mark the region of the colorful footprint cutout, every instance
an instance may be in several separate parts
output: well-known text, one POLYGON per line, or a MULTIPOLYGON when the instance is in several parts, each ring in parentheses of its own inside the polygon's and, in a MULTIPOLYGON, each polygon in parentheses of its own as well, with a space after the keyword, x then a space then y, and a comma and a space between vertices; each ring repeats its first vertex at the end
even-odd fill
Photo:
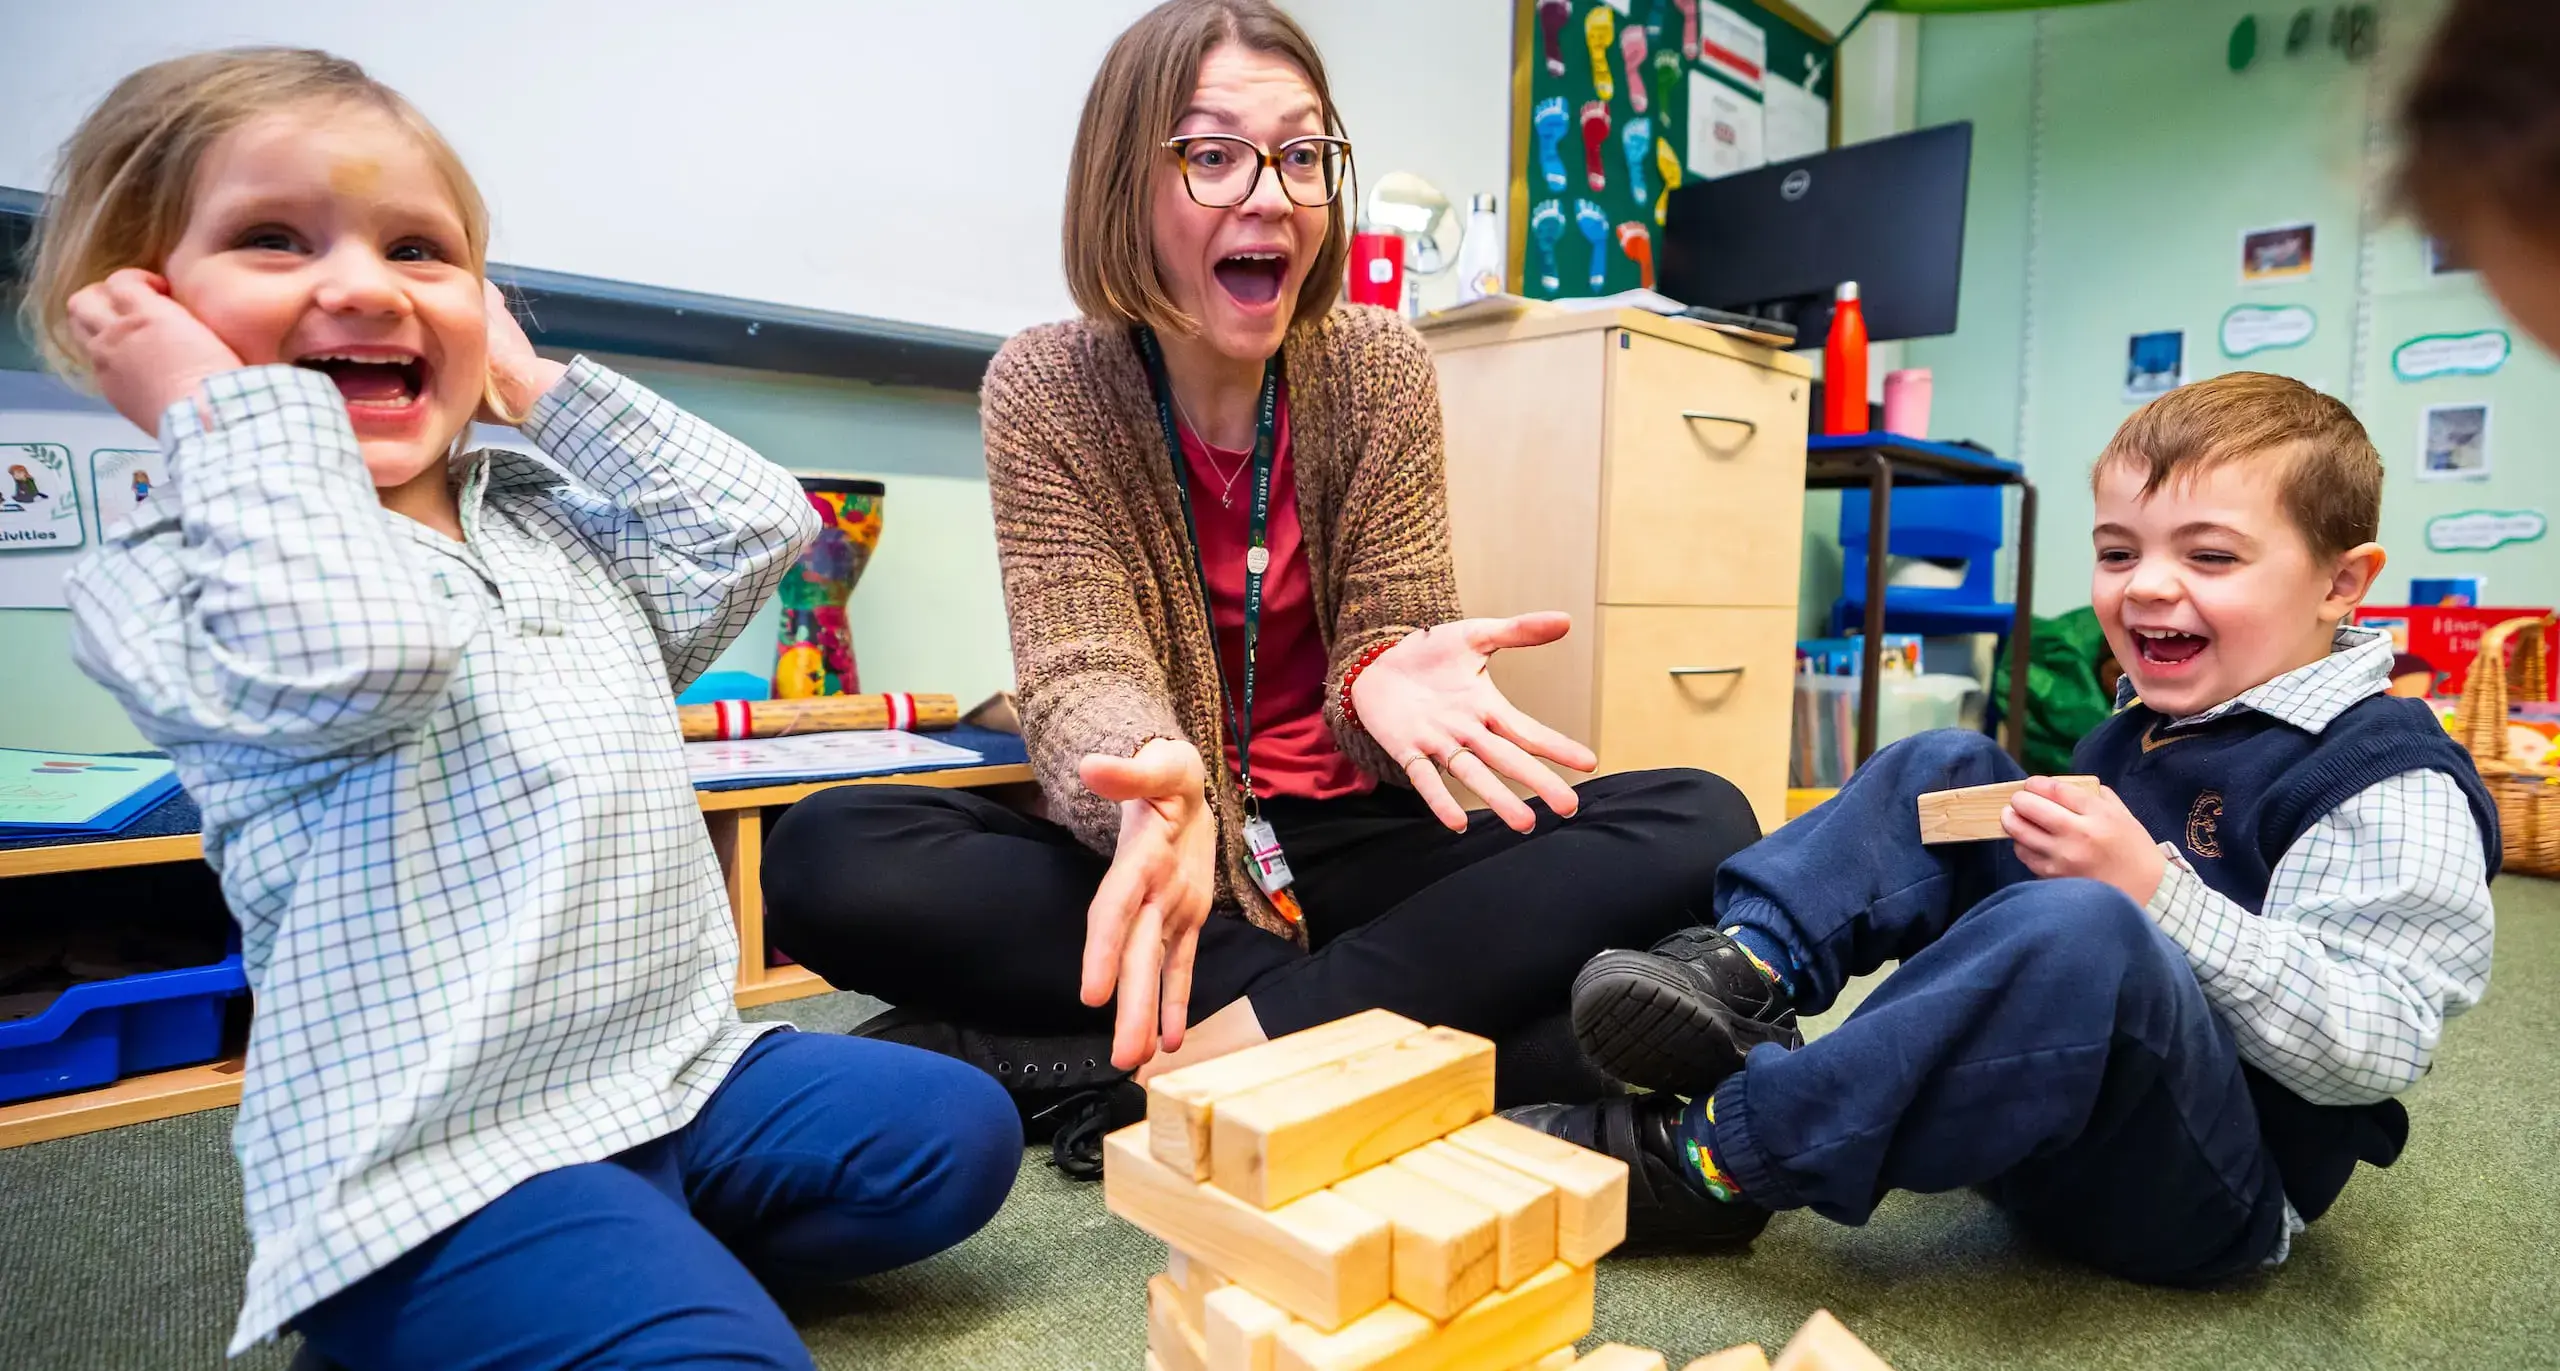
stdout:
POLYGON ((1586 177, 1589 190, 1596 192, 1606 190, 1605 155, 1611 123, 1608 107, 1603 101, 1596 100, 1584 103, 1579 117, 1586 154, 1586 177))
POLYGON ((1653 54, 1648 72, 1654 89, 1654 102, 1667 125, 1673 110, 1674 97, 1684 69, 1682 59, 1676 50, 1666 48, 1653 54))
POLYGON ((1609 50, 1615 37, 1615 12, 1605 3, 1595 4, 1585 17, 1584 34, 1590 57, 1594 90, 1598 99, 1605 103, 1614 98, 1615 86, 1608 58, 1609 50))
POLYGON ((1621 35, 1620 44, 1629 90, 1631 104, 1635 112, 1642 114, 1648 110, 1647 90, 1642 76, 1648 46, 1646 29, 1631 24, 1621 35))
POLYGON ((1576 201, 1576 224, 1590 245, 1588 285, 1595 295, 1605 288, 1608 261, 1607 247, 1611 226, 1606 214, 1599 205, 1587 198, 1576 201))
POLYGON ((1653 196, 1647 185, 1644 165, 1653 143, 1652 131, 1653 121, 1649 117, 1635 119, 1626 125, 1621 135, 1621 148, 1627 164, 1630 194, 1637 203, 1644 203, 1653 196))
POLYGON ((1649 290, 1655 286, 1655 274, 1650 231, 1643 225, 1629 220, 1616 225, 1616 236, 1621 252, 1637 265, 1640 275, 1640 285, 1649 290))
POLYGON ((1672 0, 1673 5, 1683 17, 1683 32, 1681 52, 1686 59, 1695 60, 1700 52, 1700 36, 1698 0, 1672 0))
POLYGON ((1560 34, 1570 15, 1570 0, 1538 0, 1536 15, 1541 34, 1544 61, 1551 75, 1561 76, 1567 71, 1560 47, 1560 34))
POLYGON ((1537 142, 1542 174, 1549 189, 1561 191, 1566 185, 1566 173, 1558 148, 1567 127, 1565 103, 1562 97, 1549 97, 1536 105, 1533 111, 1533 129, 1537 142))
POLYGON ((1657 227, 1667 223, 1667 201, 1670 191, 1682 183, 1682 166, 1667 140, 1657 140, 1654 149, 1656 166, 1664 179, 1664 190, 1655 200, 1654 219, 1657 227))
POLYGON ((1561 286, 1556 263, 1556 248, 1564 229, 1564 216, 1559 201, 1549 199, 1537 203, 1532 209, 1529 222, 1531 237, 1538 251, 1541 287, 1552 296, 1561 286))

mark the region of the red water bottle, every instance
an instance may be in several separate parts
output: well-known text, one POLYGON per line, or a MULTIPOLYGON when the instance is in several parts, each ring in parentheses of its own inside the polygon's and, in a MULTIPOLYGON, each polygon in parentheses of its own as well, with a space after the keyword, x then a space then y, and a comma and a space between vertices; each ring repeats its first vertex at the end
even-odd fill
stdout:
POLYGON ((1837 287, 1834 312, 1824 350, 1824 433, 1833 435, 1865 433, 1869 428, 1867 369, 1868 359, 1868 337, 1856 282, 1844 282, 1837 287))

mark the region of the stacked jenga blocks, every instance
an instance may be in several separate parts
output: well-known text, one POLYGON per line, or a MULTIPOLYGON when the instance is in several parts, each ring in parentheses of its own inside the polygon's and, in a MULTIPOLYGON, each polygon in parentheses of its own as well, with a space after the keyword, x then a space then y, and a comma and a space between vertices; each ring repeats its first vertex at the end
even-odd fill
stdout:
POLYGON ((1593 1263, 1625 1236, 1625 1164, 1492 1116, 1494 1051, 1491 1041, 1375 1009, 1161 1077, 1150 1086, 1148 1119, 1106 1139, 1104 1190, 1109 1210, 1168 1243, 1168 1268, 1149 1282, 1150 1371, 1491 1371, 1578 1366, 1571 1345, 1593 1326, 1593 1263))

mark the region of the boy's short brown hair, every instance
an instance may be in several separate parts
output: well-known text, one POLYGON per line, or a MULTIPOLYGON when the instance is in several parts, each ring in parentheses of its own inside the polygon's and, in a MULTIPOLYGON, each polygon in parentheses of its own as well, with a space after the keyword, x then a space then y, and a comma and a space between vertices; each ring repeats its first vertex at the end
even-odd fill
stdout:
POLYGON ((2332 557, 2378 538, 2383 470, 2381 458, 2363 426, 2346 404, 2291 378, 2258 372, 2236 372, 2182 386, 2148 403, 2122 425, 2092 468, 2092 483, 2117 464, 2143 474, 2146 499, 2168 485, 2230 462, 2279 461, 2280 503, 2318 556, 2332 557))
POLYGON ((2403 150, 2395 180, 2397 197, 2431 232, 2460 243, 2459 227, 2484 209, 2519 225, 2560 223, 2560 13, 2550 0, 2453 0, 2401 102, 2403 150))
MULTIPOLYGON (((1229 42, 1297 65, 1318 100, 1326 133, 1345 137, 1316 47, 1295 21, 1268 0, 1168 0, 1138 19, 1114 42, 1088 91, 1072 153, 1065 204, 1063 244, 1067 282, 1077 306, 1086 316, 1186 334, 1195 327, 1168 296, 1159 274, 1152 236, 1152 201, 1157 169, 1170 154, 1163 146, 1196 87, 1200 65, 1211 50, 1229 42)), ((1293 323, 1319 320, 1331 309, 1341 289, 1349 241, 1346 191, 1328 207, 1329 229, 1299 291, 1293 323)))

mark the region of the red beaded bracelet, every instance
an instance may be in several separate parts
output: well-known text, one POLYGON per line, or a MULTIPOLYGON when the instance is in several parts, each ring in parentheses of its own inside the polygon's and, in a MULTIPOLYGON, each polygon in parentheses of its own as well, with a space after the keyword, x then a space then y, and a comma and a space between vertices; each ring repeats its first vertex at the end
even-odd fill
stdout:
POLYGON ((1359 675, 1374 661, 1399 643, 1403 639, 1392 639, 1375 644, 1361 653, 1343 673, 1339 690, 1340 709, 1346 724, 1357 726, 1359 722, 1353 699, 1353 687, 1359 675))

